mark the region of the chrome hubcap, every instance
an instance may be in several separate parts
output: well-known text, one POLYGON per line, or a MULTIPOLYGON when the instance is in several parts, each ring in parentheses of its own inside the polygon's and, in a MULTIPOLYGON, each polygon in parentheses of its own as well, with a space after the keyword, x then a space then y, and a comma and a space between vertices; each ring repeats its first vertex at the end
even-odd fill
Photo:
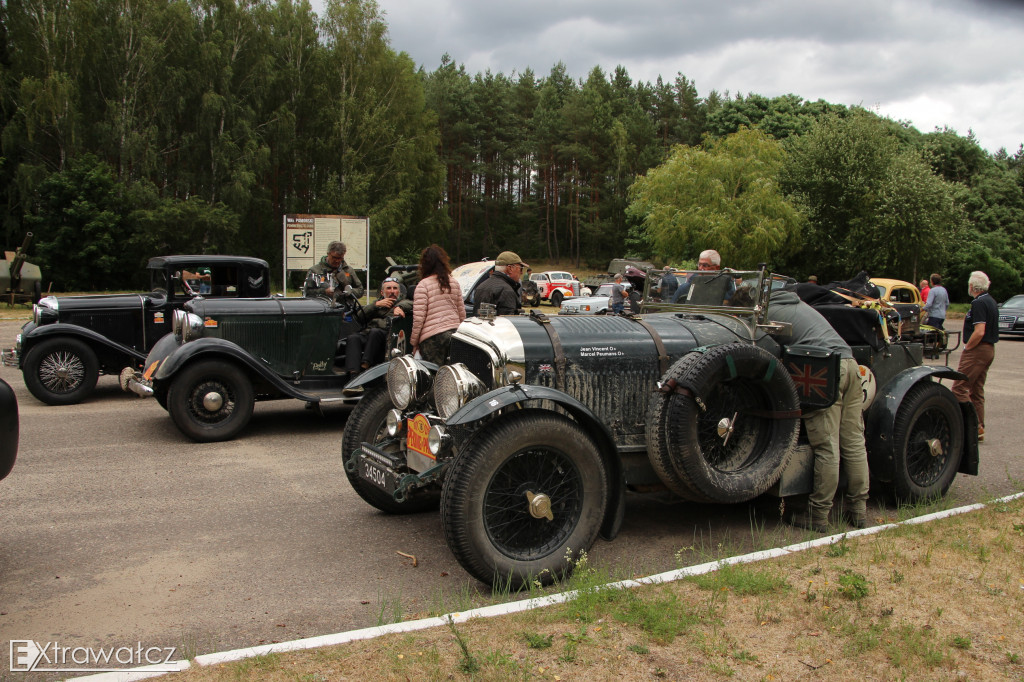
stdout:
POLYGON ((224 398, 219 392, 211 391, 203 395, 202 404, 205 409, 211 412, 217 412, 224 404, 224 398))
POLYGON ((538 519, 545 518, 549 521, 554 521, 550 497, 542 493, 537 495, 527 490, 526 495, 531 516, 538 519))

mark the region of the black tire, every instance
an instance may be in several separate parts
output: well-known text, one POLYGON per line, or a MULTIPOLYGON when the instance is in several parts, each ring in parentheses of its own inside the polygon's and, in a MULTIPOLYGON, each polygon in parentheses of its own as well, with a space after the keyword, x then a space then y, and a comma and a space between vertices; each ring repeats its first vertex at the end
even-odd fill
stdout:
POLYGON ((564 298, 562 292, 556 290, 551 294, 550 299, 552 305, 556 308, 560 308, 562 302, 564 298))
POLYGON ((539 294, 538 294, 533 297, 532 306, 535 307, 539 307, 541 304, 542 299, 541 298, 539 294))
POLYGON ((929 381, 918 384, 908 391, 898 409, 894 425, 894 468, 892 484, 895 497, 900 501, 915 502, 944 495, 954 480, 960 464, 963 446, 963 422, 960 408, 952 392, 944 386, 929 381))
POLYGON ((764 493, 778 480, 792 453, 799 431, 799 401, 794 384, 778 359, 769 352, 750 344, 726 344, 701 352, 689 353, 675 363, 663 378, 663 384, 673 380, 687 391, 658 394, 653 400, 648 414, 647 437, 650 459, 661 480, 675 493, 686 499, 698 502, 731 503, 748 501, 764 493))
MULTIPOLYGON (((388 437, 386 431, 386 415, 393 406, 386 387, 380 386, 367 390, 348 417, 343 435, 341 455, 343 463, 347 463, 363 442, 378 444, 386 450, 398 448, 398 443, 387 445, 382 444, 388 437)), ((416 490, 402 502, 396 501, 392 496, 362 480, 355 471, 349 471, 349 466, 344 466, 346 476, 353 489, 365 502, 382 511, 391 514, 405 514, 436 510, 440 501, 440 490, 436 488, 416 490)))
POLYGON ((482 428, 457 456, 446 477, 441 498, 441 518, 447 544, 466 571, 489 586, 498 583, 514 588, 536 580, 547 584, 571 571, 577 557, 591 547, 599 532, 608 502, 607 472, 596 445, 584 429, 564 416, 537 410, 515 412, 482 428), (551 519, 534 514, 543 510, 544 500, 550 502, 551 519), (532 505, 528 493, 534 496, 532 505))
POLYGON ((212 442, 229 440, 235 437, 247 424, 253 414, 254 394, 250 378, 236 365, 220 360, 201 360, 188 365, 179 371, 169 386, 167 397, 168 412, 175 424, 186 436, 198 442, 212 442), (217 402, 221 403, 214 407, 209 402, 217 402))
POLYGON ((87 397, 95 387, 100 372, 96 355, 87 344, 75 338, 55 338, 42 341, 33 347, 26 355, 23 366, 23 375, 28 390, 39 400, 49 405, 66 405, 77 404, 87 397))

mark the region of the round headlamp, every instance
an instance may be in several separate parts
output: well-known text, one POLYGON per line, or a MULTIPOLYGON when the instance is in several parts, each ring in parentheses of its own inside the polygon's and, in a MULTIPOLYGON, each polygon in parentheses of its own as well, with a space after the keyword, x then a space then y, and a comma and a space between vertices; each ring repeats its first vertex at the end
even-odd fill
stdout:
POLYGON ((402 413, 396 409, 390 409, 386 416, 386 424, 387 432, 390 437, 395 437, 401 431, 403 424, 403 420, 402 413))
POLYGON ((56 308, 56 299, 53 297, 42 298, 39 303, 33 305, 32 312, 32 316, 33 322, 37 325, 52 323, 58 321, 58 314, 56 308))
POLYGON ((172 332, 177 340, 181 340, 186 313, 183 309, 177 309, 173 311, 172 320, 172 332))
POLYGON ((181 333, 183 342, 187 342, 201 337, 204 324, 202 318, 192 313, 186 313, 182 323, 181 333))
POLYGON ((390 360, 386 378, 389 395, 394 406, 400 410, 404 410, 411 404, 425 395, 430 385, 430 375, 411 357, 407 355, 390 360))
POLYGON ((485 392, 486 386, 462 363, 457 363, 453 365, 445 365, 438 370, 434 383, 434 399, 436 410, 442 418, 447 419, 469 401, 485 392))
POLYGON ((450 437, 446 429, 443 425, 436 424, 430 428, 428 436, 428 448, 431 454, 436 456, 447 446, 450 441, 450 437))

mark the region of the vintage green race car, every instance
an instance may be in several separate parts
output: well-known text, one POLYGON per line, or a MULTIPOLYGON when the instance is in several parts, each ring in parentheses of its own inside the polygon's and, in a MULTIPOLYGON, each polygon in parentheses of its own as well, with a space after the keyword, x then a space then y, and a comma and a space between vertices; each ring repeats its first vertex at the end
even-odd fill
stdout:
MULTIPOLYGON (((449 362, 438 368, 404 355, 360 378, 367 392, 348 420, 341 448, 345 469, 354 490, 368 503, 391 514, 440 508, 446 541, 462 566, 483 583, 551 581, 570 569, 566 559, 588 549, 598 537, 615 538, 624 516, 626 491, 667 490, 685 500, 724 503, 746 502, 767 492, 783 497, 811 491, 813 456, 801 432, 801 411, 826 407, 835 401, 839 359, 822 348, 778 345, 768 334, 784 327, 772 322, 769 291, 782 282, 763 271, 729 274, 755 286, 757 300, 749 309, 724 306, 725 281, 695 282, 685 305, 648 302, 640 316, 550 316, 538 315, 466 319, 453 337, 449 362)), ((977 418, 970 405, 962 406, 938 380, 961 376, 949 367, 921 365, 922 345, 890 339, 876 312, 835 305, 818 308, 850 343, 863 370, 866 433, 874 492, 911 500, 944 494, 958 473, 978 473, 977 418)))

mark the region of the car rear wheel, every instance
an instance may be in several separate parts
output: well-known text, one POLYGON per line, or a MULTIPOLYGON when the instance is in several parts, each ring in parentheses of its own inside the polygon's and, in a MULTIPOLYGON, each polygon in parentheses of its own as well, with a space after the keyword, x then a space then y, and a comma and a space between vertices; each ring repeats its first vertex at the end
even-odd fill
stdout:
POLYGON ((662 381, 670 390, 655 397, 650 409, 647 425, 647 439, 650 458, 657 474, 668 487, 683 498, 699 502, 736 503, 750 500, 762 494, 778 479, 790 456, 799 431, 799 401, 793 382, 776 357, 763 349, 747 344, 725 344, 706 351, 686 354, 669 369, 662 381))
POLYGON ((571 571, 577 558, 591 547, 596 538, 608 503, 608 476, 596 444, 578 424, 560 415, 530 409, 502 417, 481 430, 455 458, 445 480, 441 502, 441 515, 446 541, 462 567, 486 584, 503 583, 513 588, 536 581, 547 584, 571 571))
POLYGON ((386 429, 386 417, 393 405, 386 387, 381 386, 367 391, 353 410, 346 423, 341 448, 346 476, 356 493, 371 506, 390 514, 406 514, 438 509, 441 492, 437 489, 418 489, 401 502, 396 501, 393 496, 369 484, 359 477, 356 468, 355 453, 365 441, 387 450, 398 450, 398 439, 389 439, 386 429))
POLYGON ((39 400, 50 405, 69 405, 78 403, 91 393, 96 384, 99 372, 97 356, 87 344, 74 338, 55 338, 41 341, 28 352, 23 365, 24 380, 29 391, 39 400))
POLYGON ((899 406, 894 425, 895 470, 893 480, 893 491, 897 499, 912 502, 944 495, 954 480, 960 463, 963 446, 963 424, 960 407, 951 391, 942 385, 925 381, 909 390, 899 406))
POLYGON ((238 366, 219 360, 205 360, 193 363, 180 370, 168 389, 167 400, 168 411, 176 426, 188 437, 199 442, 214 442, 232 439, 245 427, 252 415, 254 403, 254 394, 250 380, 238 366))

